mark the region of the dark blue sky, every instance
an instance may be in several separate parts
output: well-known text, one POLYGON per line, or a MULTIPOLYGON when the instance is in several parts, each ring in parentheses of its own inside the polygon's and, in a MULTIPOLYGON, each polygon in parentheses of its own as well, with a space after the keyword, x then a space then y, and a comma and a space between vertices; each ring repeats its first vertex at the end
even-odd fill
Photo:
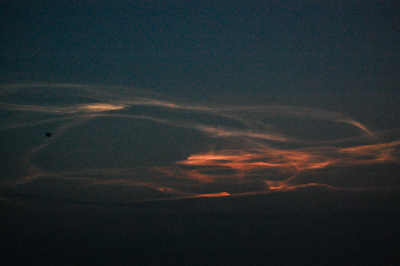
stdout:
POLYGON ((381 266, 383 258, 395 263, 399 258, 399 201, 400 55, 400 4, 397 0, 247 1, 43 1, 0 0, 0 208, 0 254, 9 265, 87 265, 93 263, 100 265, 164 264, 167 260, 180 265, 264 264, 273 265, 349 265, 374 263, 381 266))
POLYGON ((386 111, 396 109, 399 98, 399 78, 400 8, 397 1, 180 1, 95 1, 2 1, 1 16, 2 35, 0 48, 1 78, 2 82, 31 81, 94 84, 125 85, 164 93, 196 102, 234 103, 247 105, 278 104, 329 108, 333 110, 346 113, 359 119, 367 113, 367 123, 378 128, 390 128, 394 122, 399 125, 399 116, 392 113, 389 120, 386 111))
POLYGON ((241 100, 278 101, 292 94, 305 99, 311 94, 346 94, 379 91, 383 93, 391 93, 398 90, 399 78, 399 17, 400 9, 396 1, 165 1, 61 1, 2 1, 1 21, 2 31, 1 52, 2 80, 13 81, 23 79, 45 81, 61 81, 103 84, 120 84, 192 97, 209 97, 224 102, 226 97, 237 101, 241 100))

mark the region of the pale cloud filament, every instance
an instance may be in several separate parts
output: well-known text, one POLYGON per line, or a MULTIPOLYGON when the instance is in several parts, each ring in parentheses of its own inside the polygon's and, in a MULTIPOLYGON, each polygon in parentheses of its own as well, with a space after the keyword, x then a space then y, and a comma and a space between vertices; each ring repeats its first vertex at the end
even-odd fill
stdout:
MULTIPOLYGON (((271 105, 251 107, 241 106, 206 106, 169 101, 145 92, 123 88, 113 88, 67 84, 13 84, 0 86, 0 109, 9 114, 0 125, 1 132, 13 132, 17 130, 53 125, 54 136, 28 148, 25 152, 19 164, 24 174, 12 180, 2 181, 1 188, 17 187, 26 184, 32 184, 41 179, 48 179, 66 182, 80 182, 81 186, 104 187, 122 187, 137 188, 136 192, 127 197, 123 202, 193 198, 211 198, 260 194, 304 188, 308 186, 320 186, 341 189, 327 181, 312 182, 302 181, 301 176, 314 171, 329 171, 334 168, 357 167, 380 164, 399 164, 399 154, 400 140, 396 137, 386 141, 380 141, 380 132, 373 132, 361 123, 344 114, 309 108, 271 105), (39 153, 44 155, 51 145, 61 145, 73 128, 81 128, 92 123, 99 125, 104 124, 97 136, 101 136, 114 127, 130 125, 136 130, 128 133, 125 128, 121 133, 128 136, 132 135, 132 139, 126 138, 126 142, 121 144, 121 149, 133 142, 140 146, 141 140, 136 137, 155 133, 157 138, 150 140, 159 144, 156 149, 168 146, 172 137, 177 143, 190 136, 194 142, 201 138, 204 144, 196 146, 189 143, 187 149, 192 152, 171 163, 160 165, 156 164, 143 167, 130 167, 128 158, 140 158, 141 154, 136 150, 132 150, 132 155, 125 153, 115 160, 116 166, 99 164, 79 170, 52 171, 41 168, 33 162, 39 153), (275 119, 284 120, 324 121, 353 129, 354 135, 341 138, 318 141, 289 131, 283 132, 280 127, 274 124, 275 119), (68 97, 57 101, 41 102, 29 102, 29 97, 24 96, 37 93, 47 99, 56 99, 61 90, 68 97), (173 130, 174 134, 163 140, 163 130, 173 130), (152 130, 142 134, 140 126, 153 126, 152 130), (245 186, 253 187, 247 191, 243 191, 245 186)), ((76 146, 73 141, 70 146, 89 154, 86 159, 96 159, 99 155, 93 152, 103 145, 110 148, 107 139, 83 148, 76 146)), ((119 150, 112 156, 118 156, 119 150)), ((113 138, 119 138, 117 133, 113 138)))

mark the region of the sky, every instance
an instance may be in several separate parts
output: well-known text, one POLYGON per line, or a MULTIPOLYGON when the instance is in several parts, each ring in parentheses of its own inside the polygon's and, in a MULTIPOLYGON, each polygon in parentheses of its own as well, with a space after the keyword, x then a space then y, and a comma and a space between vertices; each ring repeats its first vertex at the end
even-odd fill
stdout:
POLYGON ((0 165, 1 249, 7 265, 85 265, 93 263, 103 265, 150 264, 232 265, 236 264, 299 265, 341 265, 394 263, 399 260, 399 226, 400 114, 398 104, 400 93, 400 5, 395 1, 40 1, 2 1, 0 5, 0 135, 0 165))

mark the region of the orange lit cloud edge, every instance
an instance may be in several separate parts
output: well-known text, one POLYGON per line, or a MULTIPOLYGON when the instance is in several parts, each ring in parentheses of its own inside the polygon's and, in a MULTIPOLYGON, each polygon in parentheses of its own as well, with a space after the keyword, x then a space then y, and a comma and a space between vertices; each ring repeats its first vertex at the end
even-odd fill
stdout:
MULTIPOLYGON (((7 84, 1 86, 0 100, 0 108, 16 115, 3 121, 8 121, 1 124, 1 131, 18 130, 48 123, 59 123, 54 137, 27 150, 21 164, 27 173, 24 177, 2 183, 2 188, 26 184, 41 179, 54 179, 74 182, 78 180, 86 186, 105 186, 144 187, 167 196, 154 196, 123 200, 129 202, 193 198, 208 198, 251 195, 291 190, 311 186, 323 186, 337 189, 341 188, 326 182, 304 182, 298 178, 308 172, 338 168, 359 167, 382 164, 399 164, 399 154, 400 140, 396 137, 390 139, 382 138, 382 132, 372 132, 364 125, 343 114, 310 108, 283 106, 261 106, 257 107, 193 105, 175 102, 135 90, 68 84, 7 84), (37 153, 45 150, 47 146, 60 140, 62 135, 77 126, 104 118, 114 118, 130 120, 147 120, 177 128, 191 129, 209 137, 211 149, 191 154, 185 159, 166 166, 152 166, 145 169, 127 168, 88 169, 72 172, 49 172, 34 165, 31 160, 37 153), (269 121, 270 118, 322 121, 339 124, 358 130, 359 134, 346 139, 339 139, 324 141, 315 141, 292 136, 282 132, 269 121), (90 102, 75 104, 40 104, 12 102, 13 95, 22 95, 27 91, 32 91, 40 89, 50 94, 55 90, 65 90, 87 98, 90 102), (138 114, 132 112, 131 108, 143 106, 157 110, 159 115, 154 115, 154 110, 138 114), (203 116, 227 121, 222 124, 195 118, 203 116), (21 113, 28 114, 38 119, 23 120, 21 113), (255 184, 247 192, 237 189, 250 184, 255 184), (136 179, 138 170, 146 174, 147 178, 136 179), (224 143, 216 148, 211 143, 224 143)), ((354 187, 354 189, 366 189, 361 187, 354 187)))

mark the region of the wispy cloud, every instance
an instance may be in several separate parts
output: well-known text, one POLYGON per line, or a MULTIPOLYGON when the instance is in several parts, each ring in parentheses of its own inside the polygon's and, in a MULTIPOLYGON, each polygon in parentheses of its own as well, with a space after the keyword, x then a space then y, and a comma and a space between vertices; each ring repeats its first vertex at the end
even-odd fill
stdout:
MULTIPOLYGON (((27 173, 14 180, 1 180, 2 188, 16 187, 26 184, 32 184, 40 180, 62 180, 66 182, 84 181, 85 186, 133 187, 154 190, 156 194, 133 199, 121 199, 121 202, 170 199, 239 196, 290 190, 310 186, 323 186, 340 189, 328 182, 313 182, 305 183, 297 177, 313 170, 349 167, 392 163, 399 164, 399 152, 400 140, 396 137, 389 140, 381 140, 382 132, 373 132, 360 122, 344 114, 322 110, 302 107, 268 105, 264 106, 223 106, 190 104, 172 101, 149 92, 119 87, 102 87, 68 84, 5 84, 0 87, 0 109, 4 111, 4 118, 0 128, 4 132, 11 132, 51 124, 55 125, 52 137, 27 147, 20 159, 20 166, 27 173), (206 140, 202 148, 183 159, 166 165, 152 165, 140 168, 124 166, 106 167, 100 164, 76 171, 50 171, 34 163, 36 154, 45 153, 47 147, 61 143, 68 132, 83 125, 90 125, 94 122, 102 124, 103 119, 125 121, 153 121, 155 132, 159 130, 157 124, 202 135, 206 140), (283 133, 282 128, 274 123, 278 121, 304 121, 311 122, 324 121, 353 129, 354 134, 350 136, 337 136, 336 132, 330 132, 331 139, 320 141, 293 133, 287 130, 283 133), (66 93, 69 98, 64 101, 51 101, 61 92, 66 93), (255 184, 250 191, 240 191, 236 188, 246 184, 255 184), (35 99, 48 99, 44 101, 29 102, 33 94, 35 99), (86 101, 75 104, 75 98, 86 101)), ((168 139, 154 139, 153 141, 168 144, 168 139)), ((105 125, 99 135, 103 135, 109 128, 105 125)), ((132 141, 139 141, 133 139, 138 136, 132 133, 132 141)), ((97 142, 98 147, 106 144, 97 142)), ((96 147, 88 147, 90 152, 96 147)))

